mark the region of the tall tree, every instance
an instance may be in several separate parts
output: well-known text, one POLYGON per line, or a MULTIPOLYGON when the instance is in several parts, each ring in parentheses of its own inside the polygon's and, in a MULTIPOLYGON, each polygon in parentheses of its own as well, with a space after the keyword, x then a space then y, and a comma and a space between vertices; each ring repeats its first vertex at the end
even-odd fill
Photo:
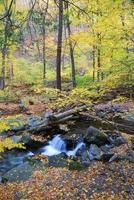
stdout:
POLYGON ((76 83, 75 72, 75 67, 74 54, 74 50, 71 38, 71 30, 70 26, 69 11, 69 5, 68 1, 66 2, 65 3, 65 7, 67 11, 67 26, 69 41, 70 54, 71 62, 71 67, 72 71, 71 69, 72 73, 72 83, 73 87, 76 87, 76 83))
POLYGON ((63 0, 59 0, 58 8, 59 10, 59 15, 58 13, 59 17, 58 32, 58 37, 57 50, 56 65, 56 85, 57 89, 61 90, 61 62, 62 46, 62 39, 63 23, 63 0))
POLYGON ((46 16, 48 8, 49 0, 47 0, 46 5, 46 7, 42 15, 43 18, 42 23, 42 32, 43 46, 43 53, 42 51, 43 55, 43 80, 45 80, 46 76, 46 26, 45 28, 46 20, 46 16))

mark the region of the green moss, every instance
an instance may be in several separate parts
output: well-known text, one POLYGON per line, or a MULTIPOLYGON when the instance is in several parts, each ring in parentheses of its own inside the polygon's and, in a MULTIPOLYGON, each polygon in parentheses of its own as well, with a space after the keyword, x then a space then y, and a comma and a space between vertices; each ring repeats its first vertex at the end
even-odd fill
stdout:
POLYGON ((71 161, 69 164, 69 169, 72 170, 76 170, 80 171, 84 169, 85 167, 80 163, 76 161, 71 161))

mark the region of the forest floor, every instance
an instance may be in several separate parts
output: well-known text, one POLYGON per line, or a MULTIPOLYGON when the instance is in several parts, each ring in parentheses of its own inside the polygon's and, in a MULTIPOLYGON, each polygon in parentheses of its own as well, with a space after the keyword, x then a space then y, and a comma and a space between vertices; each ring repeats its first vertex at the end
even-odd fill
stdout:
MULTIPOLYGON (((49 167, 42 171, 36 170, 30 179, 24 182, 16 183, 6 183, 0 185, 0 200, 65 200, 78 200, 76 199, 85 200, 128 200, 126 199, 133 200, 134 198, 134 167, 132 162, 126 161, 114 161, 110 163, 106 162, 97 161, 92 163, 88 168, 80 171, 74 170, 70 170, 67 168, 60 168, 49 167)), ((32 101, 30 100, 25 109, 21 109, 18 102, 8 102, 0 103, 0 112, 4 118, 5 117, 11 115, 15 115, 22 114, 26 116, 32 115, 41 115, 44 111, 48 109, 48 104, 40 101, 32 101)), ((20 93, 23 98, 25 97, 34 96, 33 93, 24 87, 25 88, 20 88, 20 93)), ((129 150, 127 145, 125 144, 119 147, 114 150, 119 153, 126 152, 129 150)), ((132 101, 125 104, 128 108, 128 110, 132 108, 132 101)), ((126 136, 129 144, 132 136, 125 135, 126 136)), ((101 106, 104 104, 100 104, 96 106, 101 106)), ((19 89, 17 87, 14 92, 19 89)))
POLYGON ((9 183, 4 185, 0 185, 0 200, 15 200, 19 199, 26 200, 52 200, 50 199, 57 200, 73 200, 80 199, 87 200, 85 199, 102 200, 134 200, 134 194, 133 192, 134 188, 134 171, 133 164, 125 161, 119 161, 121 162, 106 163, 98 162, 94 163, 85 170, 81 171, 74 170, 72 171, 66 168, 48 168, 43 172, 39 171, 35 171, 32 177, 28 181, 19 183, 9 183))

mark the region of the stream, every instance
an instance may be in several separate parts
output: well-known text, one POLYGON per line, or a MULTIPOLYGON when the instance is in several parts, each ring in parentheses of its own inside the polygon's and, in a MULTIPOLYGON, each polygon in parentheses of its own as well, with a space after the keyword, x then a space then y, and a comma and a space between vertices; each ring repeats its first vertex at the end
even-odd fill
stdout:
POLYGON ((0 161, 0 174, 2 174, 19 165, 23 163, 26 157, 33 156, 40 153, 41 154, 49 156, 57 155, 63 152, 68 156, 75 156, 78 149, 85 146, 85 143, 83 142, 78 142, 75 147, 75 148, 71 150, 67 149, 67 147, 66 142, 59 136, 61 135, 55 135, 54 138, 49 141, 48 140, 48 144, 45 143, 45 146, 42 147, 36 150, 34 148, 33 152, 32 149, 23 151, 19 150, 15 150, 9 151, 5 154, 4 155, 2 159, 0 161))

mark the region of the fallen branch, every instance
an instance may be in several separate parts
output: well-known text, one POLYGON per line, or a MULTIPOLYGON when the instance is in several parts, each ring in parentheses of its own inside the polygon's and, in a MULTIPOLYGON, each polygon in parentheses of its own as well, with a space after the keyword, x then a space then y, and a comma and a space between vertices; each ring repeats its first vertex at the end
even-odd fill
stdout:
POLYGON ((112 130, 116 130, 114 129, 124 132, 131 134, 134 134, 134 127, 132 126, 130 126, 118 123, 112 121, 108 121, 100 118, 96 116, 88 114, 89 113, 82 113, 81 111, 81 115, 84 117, 87 117, 90 121, 92 124, 93 125, 100 128, 101 127, 105 129, 112 130))

